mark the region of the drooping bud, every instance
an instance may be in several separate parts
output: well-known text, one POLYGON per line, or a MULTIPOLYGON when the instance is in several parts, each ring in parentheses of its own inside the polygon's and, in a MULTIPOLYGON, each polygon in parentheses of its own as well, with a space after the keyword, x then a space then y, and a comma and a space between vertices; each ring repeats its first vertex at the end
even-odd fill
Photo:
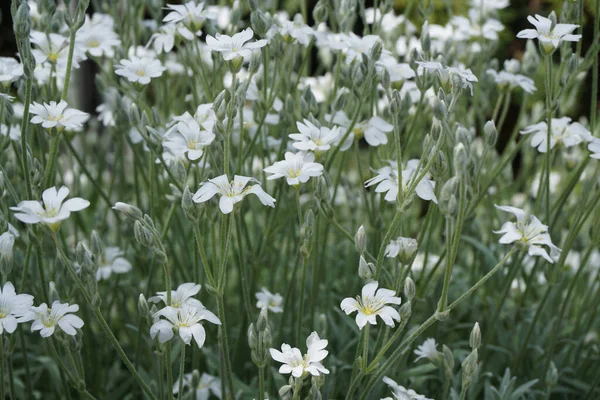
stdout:
POLYGON ((118 211, 123 213, 127 217, 133 220, 138 220, 143 218, 143 214, 142 211, 138 208, 132 205, 125 203, 121 202, 117 202, 112 208, 118 211))
POLYGON ((139 314, 144 318, 146 318, 150 317, 150 312, 149 308, 148 303, 144 295, 145 294, 140 294, 137 305, 139 314))

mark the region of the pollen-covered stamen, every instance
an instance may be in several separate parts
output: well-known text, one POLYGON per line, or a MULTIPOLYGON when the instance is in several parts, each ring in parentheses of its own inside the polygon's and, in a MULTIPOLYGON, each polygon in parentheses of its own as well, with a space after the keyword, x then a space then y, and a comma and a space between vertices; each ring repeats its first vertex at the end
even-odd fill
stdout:
POLYGON ((380 297, 376 296, 372 297, 368 296, 364 298, 357 296, 357 301, 359 310, 366 315, 370 315, 377 314, 386 304, 385 300, 380 297))

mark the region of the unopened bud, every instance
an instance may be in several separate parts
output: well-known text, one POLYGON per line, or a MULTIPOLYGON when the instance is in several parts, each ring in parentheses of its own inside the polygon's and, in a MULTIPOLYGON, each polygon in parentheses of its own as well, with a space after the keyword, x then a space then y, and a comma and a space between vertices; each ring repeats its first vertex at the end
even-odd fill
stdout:
POLYGON ((136 104, 132 103, 129 110, 129 121, 132 127, 139 127, 140 125, 141 119, 141 115, 139 110, 136 104))
POLYGON ((28 38, 30 33, 30 17, 29 12, 28 5, 26 1, 22 1, 16 12, 16 16, 13 16, 14 18, 13 26, 15 34, 18 40, 22 40, 28 38))
POLYGON ((91 249, 93 254, 97 257, 98 257, 102 256, 103 252, 103 246, 102 241, 97 231, 93 230, 91 234, 91 249))
POLYGON ((51 304, 55 301, 60 301, 60 296, 56 288, 55 282, 51 281, 49 284, 48 299, 50 304, 51 304))
POLYGON ((311 237, 314 231, 314 227, 315 219, 312 209, 309 209, 307 213, 305 215, 305 220, 301 228, 301 234, 302 238, 307 239, 311 237))
POLYGON ((447 364, 451 371, 454 367, 455 363, 454 358, 454 356, 451 350, 448 346, 444 345, 442 347, 442 353, 447 364))
POLYGON ((254 323, 251 323, 247 331, 247 333, 248 343, 251 350, 256 350, 258 346, 258 342, 256 329, 255 328, 254 323))
POLYGON ((399 312, 401 319, 401 321, 406 321, 410 318, 412 311, 411 302, 409 301, 403 304, 402 304, 400 308, 399 307, 399 312))
POLYGON ((404 284, 404 293, 408 300, 409 301, 410 301, 414 298, 416 291, 416 289, 414 281, 409 277, 407 277, 404 284))
POLYGON ((367 263, 363 256, 361 254, 359 261, 359 263, 358 274, 360 278, 367 281, 372 279, 374 275, 375 271, 375 266, 371 263, 367 263))
POLYGON ((146 318, 150 316, 150 312, 149 308, 148 303, 144 295, 145 294, 140 294, 137 305, 139 314, 143 317, 146 318))
POLYGON ((440 100, 441 99, 436 99, 434 104, 433 111, 434 117, 438 119, 439 120, 443 120, 446 118, 447 110, 444 101, 440 100))
POLYGON ((465 147, 462 143, 458 143, 454 148, 454 164, 456 171, 461 177, 465 176, 467 172, 468 162, 468 158, 465 147))
POLYGON ((552 388, 557 385, 558 379, 558 371, 556 366, 553 361, 551 361, 545 377, 545 382, 548 387, 552 388))
POLYGON ((142 224, 140 221, 135 221, 134 226, 134 235, 137 242, 142 245, 146 247, 152 247, 154 244, 154 239, 152 234, 150 230, 144 226, 142 224))
POLYGON ((476 322, 471 332, 469 342, 470 346, 473 350, 479 348, 481 344, 481 333, 479 324, 476 322))
POLYGON ((495 124, 493 120, 487 121, 484 127, 484 130, 486 145, 491 148, 495 146, 497 140, 498 134, 495 124))
POLYGON ((325 1, 319 0, 321 1, 318 1, 313 10, 313 19, 315 20, 315 24, 317 25, 321 23, 326 21, 328 17, 328 9, 325 1))
POLYGON ((268 325, 268 308, 265 306, 261 308, 257 322, 257 328, 258 332, 261 332, 265 330, 268 325))
POLYGON ((121 202, 117 202, 112 208, 124 214, 129 218, 134 220, 138 220, 143 218, 143 214, 141 210, 138 208, 129 204, 121 202))
POLYGON ((367 239, 364 227, 362 224, 357 231, 354 238, 355 242, 355 247, 357 251, 361 254, 365 253, 367 249, 367 239))

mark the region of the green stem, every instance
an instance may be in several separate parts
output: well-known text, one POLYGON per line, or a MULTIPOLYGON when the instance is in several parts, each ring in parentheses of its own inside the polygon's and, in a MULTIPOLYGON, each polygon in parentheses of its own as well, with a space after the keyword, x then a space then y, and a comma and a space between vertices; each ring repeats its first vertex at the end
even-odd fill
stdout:
POLYGON ((5 357, 4 350, 4 345, 3 334, 0 334, 0 399, 5 399, 5 387, 4 377, 5 379, 4 368, 5 357))
POLYGON ((295 339, 295 343, 300 343, 300 337, 304 310, 306 278, 308 266, 308 260, 310 256, 309 254, 302 254, 302 272, 300 285, 299 290, 300 297, 299 300, 299 310, 296 322, 295 339))
POLYGON ((553 112, 552 111, 552 58, 549 54, 546 58, 546 70, 545 83, 546 93, 545 100, 547 124, 547 148, 545 156, 546 167, 545 176, 545 203, 546 221, 550 221, 550 215, 551 211, 550 206, 550 186, 551 164, 551 147, 552 127, 551 129, 553 112))
MULTIPOLYGON (((222 347, 225 375, 222 379, 225 383, 232 399, 235 397, 235 394, 233 386, 233 377, 231 363, 229 355, 229 349, 225 315, 224 308, 223 294, 219 293, 217 297, 217 303, 219 318, 221 322, 220 333, 221 335, 222 347)), ((226 399, 230 398, 224 392, 226 399)))
POLYGON ((152 392, 152 391, 139 374, 129 359, 111 330, 98 307, 94 305, 90 296, 83 283, 77 274, 71 262, 60 245, 56 234, 53 234, 52 237, 55 245, 63 262, 72 278, 100 324, 107 337, 116 350, 122 360, 136 381, 144 391, 149 398, 153 400, 159 400, 152 392))
POLYGON ((60 133, 56 133, 52 138, 50 144, 49 155, 48 162, 45 168, 43 182, 43 189, 49 188, 53 181, 55 165, 58 152, 59 143, 60 137, 60 133))
POLYGON ((182 344, 181 352, 180 367, 180 371, 178 387, 179 398, 183 398, 183 381, 185 369, 185 361, 186 345, 182 344))

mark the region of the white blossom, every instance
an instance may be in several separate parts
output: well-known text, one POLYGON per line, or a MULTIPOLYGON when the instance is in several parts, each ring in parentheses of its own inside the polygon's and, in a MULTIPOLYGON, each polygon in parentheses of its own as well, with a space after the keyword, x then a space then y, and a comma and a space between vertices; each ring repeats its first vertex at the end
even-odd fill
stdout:
POLYGON ((303 123, 298 121, 296 125, 299 131, 299 133, 290 134, 289 137, 295 141, 292 145, 297 149, 303 151, 323 152, 329 150, 331 146, 339 142, 341 138, 341 132, 339 127, 328 128, 326 127, 318 127, 309 120, 308 119, 304 119, 303 123))
POLYGON ((154 314, 154 322, 150 329, 150 335, 153 339, 158 336, 158 340, 161 344, 174 338, 174 331, 176 331, 181 339, 186 345, 190 344, 193 337, 199 349, 203 347, 206 337, 206 333, 203 326, 200 322, 205 320, 217 325, 222 325, 218 317, 206 309, 200 309, 190 305, 185 304, 179 308, 167 306, 160 310, 154 314))
POLYGON ((548 54, 559 46, 562 41, 576 42, 580 40, 582 36, 579 34, 572 34, 573 31, 579 27, 579 25, 573 24, 563 24, 559 23, 552 27, 552 22, 550 19, 536 14, 535 17, 529 16, 527 18, 529 22, 535 26, 535 29, 524 29, 517 34, 517 38, 532 39, 538 39, 541 45, 548 54))
POLYGON ((224 60, 232 60, 240 57, 246 59, 251 56, 252 52, 265 46, 268 42, 264 39, 249 43, 247 42, 253 38, 254 34, 251 28, 248 28, 231 36, 218 34, 214 37, 208 34, 206 40, 207 46, 210 50, 218 52, 222 54, 224 60))
MULTIPOLYGON (((393 126, 380 117, 374 116, 368 120, 356 122, 351 130, 349 143, 352 144, 354 137, 358 140, 364 137, 365 141, 371 146, 377 146, 387 144, 388 142, 387 133, 393 132, 393 126)), ((337 111, 333 118, 333 123, 339 126, 345 130, 349 129, 352 123, 344 111, 337 111)), ((345 141, 342 149, 348 146, 345 141)), ((330 119, 330 115, 326 115, 326 119, 330 119)))
POLYGON ((450 78, 456 77, 460 83, 461 89, 469 88, 472 96, 473 94, 473 83, 478 81, 477 77, 472 72, 469 68, 465 69, 461 67, 444 67, 440 62, 434 61, 419 61, 418 64, 425 69, 428 70, 437 72, 443 87, 445 87, 451 83, 454 84, 454 80, 450 78))
POLYGON ((282 296, 278 293, 271 293, 270 291, 263 287, 260 292, 256 292, 255 296, 257 300, 256 307, 261 309, 266 306, 270 312, 279 313, 283 312, 283 300, 282 296))
POLYGON ((356 299, 352 298, 346 298, 342 301, 340 307, 348 315, 357 311, 356 320, 357 326, 361 329, 368 323, 372 325, 376 325, 376 317, 378 316, 383 320, 385 324, 391 327, 395 326, 394 320, 400 322, 400 316, 397 310, 386 304, 400 305, 401 299, 395 296, 396 292, 392 290, 382 288, 378 289, 378 281, 373 281, 365 285, 362 289, 361 296, 357 296, 356 299))
POLYGON ((504 235, 499 239, 499 243, 504 244, 517 243, 527 247, 529 256, 541 256, 549 262, 554 263, 560 254, 561 250, 552 243, 548 230, 548 226, 542 224, 540 220, 533 215, 529 215, 529 219, 523 210, 515 207, 507 206, 501 206, 496 205, 497 209, 514 214, 517 218, 517 222, 505 222, 502 226, 500 230, 493 232, 504 235), (542 246, 548 247, 550 254, 549 253, 542 246))
POLYGON ((40 104, 36 102, 33 102, 30 107, 30 113, 34 115, 30 122, 34 124, 41 124, 44 128, 48 129, 52 128, 74 130, 80 129, 89 118, 89 114, 83 112, 75 109, 69 108, 67 102, 62 99, 58 104, 54 101, 47 103, 40 104))
POLYGON ((126 78, 131 82, 137 82, 143 85, 149 84, 152 78, 156 78, 161 76, 166 69, 159 60, 149 57, 144 57, 130 56, 130 59, 121 59, 119 64, 115 65, 115 73, 126 78))
MULTIPOLYGON (((581 124, 577 122, 572 122, 569 117, 557 118, 552 119, 551 129, 550 148, 554 148, 556 145, 561 144, 568 148, 579 144, 583 142, 592 141, 592 134, 581 124)), ((548 148, 547 138, 548 132, 547 124, 545 121, 527 127, 519 132, 523 135, 533 133, 531 140, 531 147, 536 147, 540 153, 546 153, 548 148)))
POLYGON ((382 380, 392 389, 392 393, 395 400, 433 400, 417 393, 411 389, 407 389, 403 386, 399 385, 393 380, 385 375, 382 380))
MULTIPOLYGON (((378 174, 365 182, 365 187, 369 187, 373 185, 377 185, 375 191, 378 193, 386 193, 384 199, 390 202, 395 202, 398 194, 398 178, 397 163, 389 160, 389 165, 374 171, 378 174)), ((435 194, 435 182, 431 180, 429 174, 427 174, 415 185, 415 193, 422 199, 428 201, 432 201, 437 204, 437 198, 435 194)), ((417 178, 419 174, 418 166, 420 160, 414 159, 408 161, 405 168, 402 172, 402 182, 404 193, 413 184, 413 180, 417 178)))
POLYGON ((386 247, 385 252, 385 256, 391 258, 399 257, 403 260, 409 260, 414 254, 417 250, 418 246, 417 240, 413 238, 399 237, 396 239, 392 239, 386 247))
MULTIPOLYGON (((183 375, 183 382, 182 386, 184 393, 195 393, 190 399, 199 400, 209 400, 211 394, 220 400, 222 397, 221 384, 221 380, 217 377, 204 373, 200 374, 200 379, 196 387, 192 387, 193 383, 193 373, 189 373, 183 375)), ((173 393, 174 395, 179 393, 179 383, 177 380, 173 386, 173 393)), ((184 396, 180 397, 184 399, 184 396)))
POLYGON ((69 217, 71 213, 85 209, 90 205, 89 201, 77 197, 64 201, 69 193, 69 189, 63 186, 58 190, 54 187, 45 190, 42 194, 42 201, 30 200, 20 202, 16 207, 11 207, 11 210, 16 211, 15 218, 27 224, 34 224, 41 223, 47 225, 53 230, 57 230, 61 222, 69 217))
POLYGON ((211 179, 203 183, 199 190, 194 194, 193 199, 196 203, 200 203, 208 201, 217 194, 221 196, 219 202, 219 208, 223 214, 228 214, 232 212, 235 204, 241 202, 248 194, 255 194, 259 199, 263 205, 274 207, 276 200, 265 192, 260 185, 259 181, 251 177, 235 175, 233 181, 229 181, 226 175, 221 176, 211 179), (249 183, 255 183, 249 187, 249 183))
POLYGON ((23 65, 15 59, 11 57, 0 57, 0 82, 5 84, 10 83, 16 81, 19 77, 23 75, 23 65))
POLYGON ((18 319, 18 323, 33 321, 30 331, 40 331, 40 335, 44 338, 51 337, 55 332, 57 326, 65 333, 74 337, 77 333, 77 329, 81 329, 84 324, 83 320, 79 317, 73 314, 79 310, 78 304, 61 303, 60 301, 54 301, 49 309, 47 303, 43 303, 38 307, 32 306, 23 316, 18 319))
POLYGON ((188 158, 193 161, 198 160, 203 154, 203 149, 211 144, 215 140, 215 135, 210 131, 202 129, 196 120, 192 119, 191 120, 181 121, 177 123, 176 130, 171 132, 163 143, 164 146, 177 154, 187 154, 188 158))
POLYGON ((123 257, 124 253, 122 250, 117 247, 106 247, 102 255, 98 261, 98 269, 96 275, 96 279, 99 281, 108 279, 113 274, 121 274, 129 272, 132 268, 131 264, 127 259, 123 257))
POLYGON ((317 177, 322 175, 323 171, 323 167, 321 164, 314 162, 315 158, 314 153, 309 153, 299 152, 295 154, 290 152, 286 152, 284 160, 275 162, 272 166, 263 169, 264 171, 271 174, 267 179, 271 180, 285 177, 288 185, 298 185, 301 183, 305 183, 312 177, 317 177))
POLYGON ((414 353, 418 357, 414 360, 416 362, 421 359, 428 359, 431 361, 436 361, 439 357, 439 353, 437 349, 437 344, 434 338, 428 338, 422 344, 418 346, 414 353))
MULTIPOLYGON (((28 312, 33 304, 33 296, 26 294, 17 294, 13 284, 8 280, 0 290, 0 335, 2 335, 4 331, 9 334, 13 333, 16 329, 18 322, 23 322, 18 319, 28 312)), ((0 242, 2 240, 0 236, 0 242)))
POLYGON ((303 356, 301 352, 298 348, 293 348, 287 344, 282 344, 281 351, 271 348, 270 351, 271 356, 274 360, 283 364, 278 371, 282 374, 292 374, 293 377, 298 378, 309 374, 313 376, 318 376, 324 374, 329 374, 329 370, 324 367, 321 362, 328 354, 326 348, 328 341, 320 338, 317 332, 312 332, 306 341, 307 349, 307 353, 303 356))

